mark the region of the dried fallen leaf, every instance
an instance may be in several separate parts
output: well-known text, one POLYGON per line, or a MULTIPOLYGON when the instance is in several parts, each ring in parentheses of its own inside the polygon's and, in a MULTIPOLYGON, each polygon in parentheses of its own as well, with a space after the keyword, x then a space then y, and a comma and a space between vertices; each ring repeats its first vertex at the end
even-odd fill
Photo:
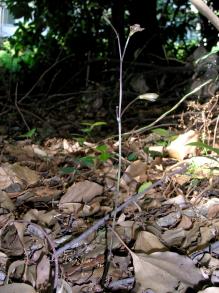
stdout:
POLYGON ((208 210, 208 219, 212 219, 218 217, 219 213, 219 204, 211 206, 208 210))
POLYGON ((0 207, 9 211, 13 211, 15 210, 15 206, 13 202, 9 197, 6 192, 4 192, 0 190, 0 207))
POLYGON ((129 174, 129 176, 133 178, 133 179, 137 177, 145 174, 146 170, 147 164, 139 160, 136 160, 138 161, 134 161, 131 165, 129 165, 125 171, 125 173, 129 174))
POLYGON ((72 287, 63 279, 59 279, 57 288, 56 292, 59 293, 72 293, 73 291, 72 292, 72 287))
POLYGON ((116 232, 112 230, 118 239, 126 248, 130 253, 132 257, 133 261, 134 268, 136 281, 136 288, 135 292, 141 293, 145 290, 149 289, 155 291, 156 293, 171 292, 176 292, 175 289, 181 287, 179 288, 184 289, 179 292, 186 292, 186 290, 189 286, 192 287, 199 283, 203 278, 203 277, 200 271, 189 257, 183 256, 176 253, 170 252, 156 252, 149 255, 143 254, 137 254, 130 250, 120 237, 116 232))
POLYGON ((192 130, 178 136, 175 140, 170 143, 170 144, 166 149, 170 157, 178 160, 181 161, 186 157, 189 155, 195 156, 196 154, 197 147, 188 145, 189 143, 193 142, 197 142, 199 138, 199 134, 196 132, 192 130))
POLYGON ((25 166, 22 166, 18 163, 14 163, 16 164, 11 165, 11 169, 19 179, 23 180, 27 185, 31 185, 35 184, 39 181, 39 177, 37 173, 29 168, 25 166))
POLYGON ((6 285, 0 287, 0 293, 37 293, 32 286, 28 285, 24 283, 15 283, 6 285))
POLYGON ((211 287, 207 288, 201 291, 198 291, 198 293, 219 293, 219 288, 217 287, 211 287))
POLYGON ((40 261, 37 266, 37 272, 36 287, 39 288, 47 288, 48 284, 49 284, 50 270, 50 262, 47 256, 45 254, 40 261))
POLYGON ((97 183, 86 180, 82 182, 79 182, 69 188, 65 195, 61 198, 59 206, 61 208, 63 203, 74 203, 72 202, 78 203, 82 202, 87 203, 89 202, 95 197, 102 194, 103 190, 103 187, 97 183))
POLYGON ((150 288, 157 293, 170 292, 175 292, 175 288, 177 288, 181 282, 185 290, 180 292, 185 292, 188 287, 192 287, 200 282, 203 278, 199 270, 195 266, 191 259, 187 257, 179 255, 175 253, 171 252, 157 252, 150 255, 136 254, 132 252, 133 264, 134 265, 136 281, 139 286, 137 289, 137 293, 150 288))
POLYGON ((158 251, 164 251, 168 249, 160 242, 160 241, 156 236, 149 232, 145 231, 142 231, 138 233, 138 234, 134 247, 135 250, 140 251, 140 250, 148 254, 158 251))

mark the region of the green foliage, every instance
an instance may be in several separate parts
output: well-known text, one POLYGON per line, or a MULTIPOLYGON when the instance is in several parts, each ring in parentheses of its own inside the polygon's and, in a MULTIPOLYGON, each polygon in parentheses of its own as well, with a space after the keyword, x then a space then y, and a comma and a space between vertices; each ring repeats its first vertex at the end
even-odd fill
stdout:
POLYGON ((157 129, 153 129, 152 132, 158 135, 162 138, 161 140, 157 142, 157 145, 163 146, 167 146, 171 141, 175 139, 176 136, 172 134, 173 133, 165 129, 161 128, 155 128, 157 129))
MULTIPOLYGON (((81 76, 85 77, 85 73, 88 63, 88 59, 92 61, 89 80, 96 82, 109 77, 109 59, 116 51, 114 47, 116 43, 110 30, 102 19, 102 15, 107 15, 114 25, 116 11, 112 11, 116 4, 112 1, 107 1, 87 0, 83 1, 75 0, 64 1, 42 0, 4 0, 7 6, 16 19, 23 18, 17 21, 17 29, 14 35, 10 39, 10 49, 3 48, 0 52, 0 65, 14 73, 14 82, 19 81, 19 88, 22 92, 21 84, 30 85, 49 68, 53 68, 43 79, 35 89, 47 92, 48 88, 48 84, 51 84, 50 93, 58 92, 60 88, 64 91, 68 91, 72 90, 72 83, 76 87, 84 86, 84 81, 81 76), (81 74, 79 79, 75 78, 74 83, 68 82, 74 76, 78 77, 78 73, 81 74), (66 88, 61 85, 65 84, 66 88), (104 71, 104 75, 100 74, 104 71)), ((201 32, 196 32, 197 20, 198 15, 191 10, 190 2, 185 0, 178 1, 172 0, 166 1, 156 0, 157 7, 154 11, 159 22, 159 26, 156 35, 162 36, 161 41, 166 57, 185 58, 198 43, 201 32)), ((133 5, 133 1, 125 1, 117 18, 118 24, 115 25, 122 39, 131 23, 133 5), (123 18, 118 22, 119 16, 123 18), (117 28, 121 23, 122 27, 117 28)), ((145 42, 148 43, 153 43, 155 37, 153 37, 145 42)), ((91 129, 89 125, 83 130, 88 133, 91 129)), ((132 42, 131 46, 136 43, 136 47, 138 42, 132 42)), ((145 31, 149 29, 145 26, 145 31)), ((143 51, 144 47, 139 49, 143 51)))
POLYGON ((95 157, 91 156, 84 156, 86 157, 81 157, 79 160, 79 162, 83 165, 81 166, 89 167, 93 167, 95 164, 95 157))
POLYGON ((15 49, 9 41, 5 41, 2 46, 1 50, 0 51, 0 66, 10 71, 11 72, 19 72, 21 69, 21 63, 25 64, 29 67, 33 67, 32 66, 34 63, 34 58, 37 49, 35 49, 35 51, 26 50, 18 55, 15 53, 15 49))
POLYGON ((157 129, 153 129, 152 132, 159 135, 160 136, 167 137, 168 138, 172 136, 172 133, 169 131, 165 129, 161 128, 155 128, 157 129))
POLYGON ((30 130, 26 133, 19 136, 21 138, 31 139, 32 138, 36 135, 36 130, 38 129, 34 128, 30 130))
POLYGON ((212 47, 211 51, 198 59, 197 59, 195 63, 197 64, 198 63, 201 61, 206 59, 210 56, 219 52, 219 46, 215 46, 213 47, 212 47))
POLYGON ((127 158, 129 161, 134 161, 138 159, 138 157, 136 153, 134 152, 133 152, 129 154, 127 158))
POLYGON ((81 131, 89 135, 91 135, 91 134, 94 129, 95 128, 100 126, 107 125, 107 123, 102 121, 97 121, 99 122, 93 122, 95 123, 89 122, 83 122, 80 124, 84 125, 88 126, 88 127, 81 129, 81 131))
POLYGON ((61 168, 60 169, 61 174, 66 175, 67 175, 78 172, 78 171, 75 167, 71 167, 70 166, 61 168))
POLYGON ((90 168, 95 166, 98 164, 103 163, 109 159, 110 157, 111 159, 111 154, 109 153, 107 145, 99 145, 101 146, 97 146, 95 149, 97 153, 97 154, 86 156, 82 157, 78 159, 78 163, 79 163, 83 166, 90 168))
POLYGON ((152 185, 152 182, 151 181, 147 181, 142 184, 141 185, 138 190, 138 194, 139 193, 143 192, 152 185))
MULTIPOLYGON (((16 19, 24 18, 16 24, 18 28, 15 34, 10 40, 17 56, 29 51, 32 58, 32 62, 48 64, 52 61, 56 60, 57 56, 62 57, 71 55, 79 60, 84 60, 89 52, 98 59, 109 55, 112 51, 111 43, 108 42, 109 38, 109 30, 105 27, 105 23, 101 21, 102 15, 106 14, 110 16, 112 12, 113 1, 102 0, 101 2, 93 0, 80 1, 78 0, 61 1, 45 0, 4 0, 7 6, 16 19)), ((174 0, 166 1, 157 0, 157 17, 159 20, 161 33, 167 54, 174 55, 181 50, 187 50, 189 46, 194 46, 198 41, 190 37, 188 31, 195 30, 197 15, 191 11, 190 4, 187 0, 182 0, 178 5, 174 0)), ((123 30, 130 25, 130 21, 128 17, 131 3, 128 1, 124 7, 124 27, 119 30, 123 30)), ((184 54, 178 53, 181 57, 184 54)), ((17 60, 21 63, 21 60, 17 60)))
POLYGON ((164 41, 164 47, 166 52, 166 56, 175 58, 183 60, 188 56, 195 47, 197 47, 201 39, 201 32, 197 30, 197 20, 198 14, 191 9, 191 5, 190 1, 182 0, 178 2, 174 0, 164 1, 158 0, 158 14, 157 16, 159 20, 160 26, 163 28, 162 33, 164 41))
POLYGON ((97 146, 96 149, 96 150, 101 153, 97 156, 98 160, 101 160, 99 161, 104 162, 108 160, 111 156, 112 155, 108 152, 108 148, 107 145, 99 145, 101 146, 97 146))
POLYGON ((207 151, 211 151, 217 153, 215 154, 219 155, 219 148, 215 148, 211 146, 208 145, 208 144, 201 142, 203 141, 200 141, 196 142, 192 142, 187 145, 195 146, 201 149, 205 152, 207 153, 207 151))

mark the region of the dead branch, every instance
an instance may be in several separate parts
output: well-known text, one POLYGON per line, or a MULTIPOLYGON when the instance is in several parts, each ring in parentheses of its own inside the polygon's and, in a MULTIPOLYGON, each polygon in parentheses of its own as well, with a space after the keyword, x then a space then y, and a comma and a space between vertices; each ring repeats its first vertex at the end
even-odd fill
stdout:
POLYGON ((121 211, 130 204, 135 202, 139 200, 144 194, 153 188, 154 188, 160 185, 164 184, 167 179, 168 178, 177 174, 181 174, 186 171, 187 167, 188 166, 182 163, 179 167, 182 167, 170 173, 165 175, 159 180, 154 183, 149 187, 142 192, 134 194, 125 202, 118 207, 113 211, 105 216, 84 232, 78 237, 65 244, 65 245, 56 250, 56 255, 59 256, 67 250, 76 248, 80 246, 82 241, 87 238, 90 234, 94 232, 99 228, 105 224, 111 217, 112 219, 114 215, 121 211))
POLYGON ((218 31, 219 31, 219 18, 207 5, 204 1, 200 0, 191 0, 191 3, 196 7, 199 12, 207 18, 218 31))

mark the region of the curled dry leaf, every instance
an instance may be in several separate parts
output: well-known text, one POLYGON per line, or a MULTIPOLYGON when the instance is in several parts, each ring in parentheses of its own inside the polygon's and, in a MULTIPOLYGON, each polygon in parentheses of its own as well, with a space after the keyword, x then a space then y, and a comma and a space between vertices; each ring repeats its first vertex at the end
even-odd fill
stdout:
POLYGON ((90 216, 95 214, 96 213, 100 210, 100 203, 98 202, 96 202, 90 205, 85 205, 84 204, 83 209, 79 214, 79 216, 84 217, 90 216))
POLYGON ((59 205, 59 208, 65 213, 72 213, 73 215, 77 215, 83 208, 83 204, 79 203, 75 202, 77 203, 70 203, 66 202, 68 203, 63 203, 59 205))
POLYGON ((185 290, 180 292, 186 292, 187 287, 192 287, 199 283, 203 278, 199 270, 195 266, 191 259, 187 257, 179 255, 175 253, 171 252, 157 252, 149 255, 141 254, 136 254, 132 252, 133 263, 135 272, 136 282, 138 286, 137 293, 139 293, 149 288, 157 293, 170 292, 176 292, 175 290, 181 282, 185 290))
POLYGON ((7 194, 7 193, 0 190, 0 207, 9 211, 13 211, 15 210, 15 206, 14 204, 7 194))
POLYGON ((164 228, 165 227, 169 227, 175 225, 180 221, 181 217, 181 212, 179 211, 175 211, 177 212, 172 212, 167 215, 156 220, 157 225, 164 228))
POLYGON ((120 183, 122 187, 127 188, 128 185, 134 180, 138 182, 141 182, 140 177, 143 177, 145 181, 145 176, 147 164, 139 160, 136 160, 138 161, 134 161, 131 165, 128 166, 123 175, 121 178, 121 179, 120 183))
POLYGON ((207 288, 201 291, 198 291, 198 293, 219 293, 219 288, 217 287, 211 287, 207 288))
POLYGON ((24 283, 15 283, 6 285, 0 287, 0 293, 37 293, 32 286, 29 285, 24 283))
POLYGON ((22 185, 24 181, 27 185, 32 185, 38 182, 39 181, 39 177, 37 173, 29 168, 25 166, 21 166, 20 164, 16 163, 12 165, 7 163, 5 163, 1 165, 0 170, 0 187, 1 189, 5 189, 11 185, 11 184, 18 183, 22 185))
POLYGON ((199 134, 196 132, 192 130, 178 136, 175 140, 171 142, 167 149, 166 149, 170 157, 178 160, 181 161, 186 157, 189 155, 195 156, 196 155, 197 147, 188 145, 189 143, 193 142, 197 142, 199 138, 199 134))
POLYGON ((186 204, 185 197, 183 195, 179 194, 178 196, 171 198, 165 201, 165 204, 169 204, 178 205, 181 209, 182 207, 182 209, 186 207, 187 203, 186 204))
POLYGON ((50 262, 47 256, 45 254, 40 261, 37 266, 37 272, 36 287, 39 288, 47 288, 48 284, 49 284, 50 270, 50 262))
POLYGON ((44 210, 31 209, 24 215, 23 219, 29 222, 34 221, 36 221, 43 225, 51 226, 51 225, 55 224, 56 220, 56 217, 59 213, 54 210, 47 212, 44 210))
POLYGON ((183 215, 179 224, 177 227, 179 228, 183 228, 183 229, 187 230, 191 228, 193 223, 192 222, 191 218, 185 215, 183 215))
POLYGON ((145 231, 141 231, 140 233, 139 231, 134 247, 134 249, 138 251, 140 250, 148 254, 158 251, 166 251, 167 249, 160 241, 156 236, 149 232, 145 231))
POLYGON ((185 238, 186 237, 186 233, 183 228, 179 228, 175 229, 167 230, 162 234, 162 240, 169 246, 167 247, 174 246, 180 246, 185 238))
POLYGON ((32 185, 36 184, 39 180, 39 175, 33 170, 25 166, 22 166, 18 163, 14 163, 16 164, 11 165, 11 169, 19 179, 23 181, 28 185, 32 185))
POLYGON ((58 280, 57 293, 72 293, 72 288, 64 279, 60 279, 58 280))
POLYGON ((219 213, 219 204, 211 206, 208 210, 208 219, 212 219, 218 217, 219 213))
POLYGON ((7 225, 2 232, 1 238, 0 247, 2 251, 6 251, 8 256, 15 256, 22 255, 24 251, 23 249, 23 245, 20 238, 18 237, 20 233, 20 235, 22 235, 22 231, 18 232, 15 226, 13 225, 7 225))
POLYGON ((85 202, 83 203, 88 203, 95 197, 102 194, 103 192, 103 187, 97 183, 86 180, 85 181, 76 183, 76 184, 70 187, 69 188, 64 196, 63 195, 60 201, 59 207, 62 208, 62 204, 67 203, 74 203, 72 202, 78 203, 85 202))

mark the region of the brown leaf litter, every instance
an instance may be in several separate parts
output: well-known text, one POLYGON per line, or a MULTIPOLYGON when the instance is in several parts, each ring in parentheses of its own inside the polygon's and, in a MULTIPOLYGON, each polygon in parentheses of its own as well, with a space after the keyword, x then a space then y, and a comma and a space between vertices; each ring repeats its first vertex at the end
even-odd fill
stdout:
MULTIPOLYGON (((50 139, 40 146, 27 141, 9 143, 4 137, 2 144, 0 175, 0 292, 60 292, 103 292, 107 291, 128 292, 184 292, 191 287, 196 292, 217 292, 219 260, 219 204, 218 157, 208 149, 207 157, 199 147, 188 147, 188 143, 196 141, 204 135, 197 130, 204 125, 207 138, 212 125, 210 118, 204 124, 199 115, 192 130, 185 131, 171 142, 168 147, 157 148, 158 141, 166 139, 158 134, 132 137, 124 141, 122 174, 120 184, 120 193, 116 195, 117 157, 117 145, 113 140, 106 142, 110 156, 105 161, 101 161, 95 144, 86 143, 82 145, 77 141, 69 139, 50 139), (115 230, 128 247, 124 248, 120 240, 114 236, 111 258, 107 253, 110 247, 112 217, 114 213, 115 196, 119 196, 115 230), (85 164, 90 157, 94 159, 92 164, 85 164), (145 191, 138 193, 142 186, 147 186, 145 191)), ((206 105, 202 109, 203 113, 212 108, 206 105)), ((191 103, 188 107, 200 107, 191 103)))

